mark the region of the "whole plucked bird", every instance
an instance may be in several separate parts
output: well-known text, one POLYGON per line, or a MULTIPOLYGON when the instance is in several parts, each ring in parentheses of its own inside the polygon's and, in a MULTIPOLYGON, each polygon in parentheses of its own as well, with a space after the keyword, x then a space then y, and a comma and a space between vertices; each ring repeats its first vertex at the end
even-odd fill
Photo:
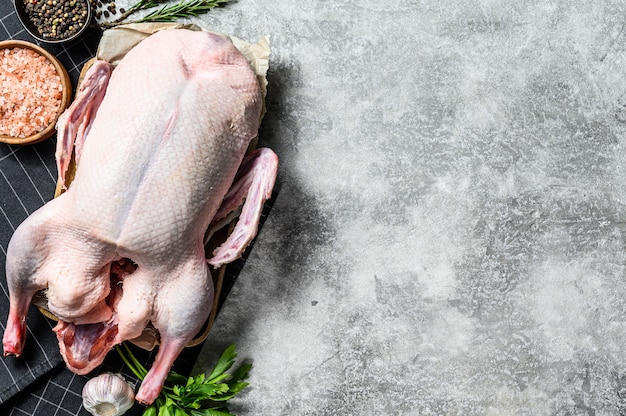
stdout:
POLYGON ((263 98, 257 77, 246 59, 223 34, 172 28, 158 32, 141 41, 114 67, 100 59, 88 70, 74 101, 58 121, 57 164, 62 182, 73 152, 77 163, 76 175, 66 191, 30 215, 16 230, 7 248, 6 273, 10 297, 10 310, 3 338, 4 355, 21 355, 26 337, 26 315, 35 292, 45 290, 49 310, 59 318, 56 329, 60 350, 69 369, 83 375, 97 367, 115 344, 139 337, 150 322, 160 332, 159 351, 135 398, 146 405, 155 400, 175 359, 203 325, 210 312, 214 294, 209 265, 216 267, 238 258, 257 232, 262 206, 271 195, 279 162, 275 153, 265 147, 246 153, 250 143, 258 134, 263 98), (206 260, 203 242, 205 233, 241 207, 238 222, 226 242, 215 250, 212 258, 206 260))

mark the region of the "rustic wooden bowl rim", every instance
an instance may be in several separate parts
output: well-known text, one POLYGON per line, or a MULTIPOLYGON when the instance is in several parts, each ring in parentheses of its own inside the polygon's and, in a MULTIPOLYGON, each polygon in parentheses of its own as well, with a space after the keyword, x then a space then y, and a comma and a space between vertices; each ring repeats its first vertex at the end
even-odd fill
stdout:
POLYGON ((30 136, 22 138, 4 135, 0 135, 0 142, 21 145, 38 143, 52 136, 56 130, 56 123, 58 118, 65 109, 69 106, 72 96, 72 88, 70 79, 67 71, 58 59, 52 54, 40 46, 30 42, 19 40, 6 40, 0 42, 0 49, 23 48, 27 48, 32 50, 45 57, 54 67, 61 80, 63 88, 63 92, 60 106, 56 116, 51 124, 43 130, 30 136))

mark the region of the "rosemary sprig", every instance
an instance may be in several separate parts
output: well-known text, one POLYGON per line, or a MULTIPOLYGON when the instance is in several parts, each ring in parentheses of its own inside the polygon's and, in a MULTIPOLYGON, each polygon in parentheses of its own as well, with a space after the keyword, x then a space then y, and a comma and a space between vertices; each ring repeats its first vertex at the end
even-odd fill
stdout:
POLYGON ((126 21, 127 18, 138 11, 151 9, 169 1, 167 0, 140 0, 132 6, 113 21, 101 23, 99 26, 104 29, 128 23, 157 22, 172 22, 178 19, 196 16, 203 14, 216 7, 228 2, 230 0, 182 0, 174 4, 166 4, 159 8, 138 19, 130 21, 126 21))
POLYGON ((189 0, 170 5, 166 5, 159 9, 148 14, 139 20, 139 22, 171 22, 177 19, 182 18, 199 15, 207 12, 211 9, 216 7, 223 3, 226 3, 230 0, 189 0))

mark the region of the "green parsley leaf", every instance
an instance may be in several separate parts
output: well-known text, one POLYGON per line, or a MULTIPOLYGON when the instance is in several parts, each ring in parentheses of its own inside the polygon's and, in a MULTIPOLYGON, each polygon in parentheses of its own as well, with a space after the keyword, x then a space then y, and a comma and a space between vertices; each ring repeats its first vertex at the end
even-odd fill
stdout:
POLYGON ((185 385, 186 382, 187 384, 188 378, 181 375, 171 370, 166 379, 171 385, 185 385))
MULTIPOLYGON (((214 406, 218 403, 223 403, 234 397, 248 385, 247 378, 252 367, 249 363, 242 364, 231 373, 227 372, 233 367, 237 354, 235 345, 231 345, 225 349, 208 377, 204 374, 188 377, 183 376, 173 371, 169 373, 160 394, 152 405, 147 407, 143 416, 233 416, 225 406, 219 407, 214 406)), ((134 355, 126 343, 121 346, 115 346, 116 350, 124 362, 135 375, 142 381, 145 377, 147 371, 134 355)))
POLYGON ((227 371, 231 368, 237 355, 234 343, 226 348, 218 360, 216 365, 208 377, 210 382, 214 382, 227 371))
POLYGON ((192 411, 191 414, 193 416, 234 416, 226 410, 222 409, 214 408, 208 408, 210 409, 205 409, 201 411, 192 411))
POLYGON ((144 416, 157 416, 157 414, 156 405, 152 404, 153 405, 148 406, 145 411, 143 415, 144 416))

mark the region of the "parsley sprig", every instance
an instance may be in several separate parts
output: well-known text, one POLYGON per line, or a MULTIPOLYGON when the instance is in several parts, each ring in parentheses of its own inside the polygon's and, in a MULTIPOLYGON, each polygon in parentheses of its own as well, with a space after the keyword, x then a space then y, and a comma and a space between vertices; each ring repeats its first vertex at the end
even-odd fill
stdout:
MULTIPOLYGON (((242 364, 231 373, 226 373, 233 367, 237 354, 235 345, 230 345, 223 352, 209 375, 201 374, 194 376, 186 377, 173 371, 169 373, 165 384, 155 402, 146 408, 143 416, 233 416, 223 403, 234 397, 250 383, 244 381, 252 367, 249 363, 242 364)), ((124 362, 135 375, 142 381, 145 377, 148 371, 136 358, 128 346, 123 342, 122 347, 116 346, 116 350, 124 362)))

